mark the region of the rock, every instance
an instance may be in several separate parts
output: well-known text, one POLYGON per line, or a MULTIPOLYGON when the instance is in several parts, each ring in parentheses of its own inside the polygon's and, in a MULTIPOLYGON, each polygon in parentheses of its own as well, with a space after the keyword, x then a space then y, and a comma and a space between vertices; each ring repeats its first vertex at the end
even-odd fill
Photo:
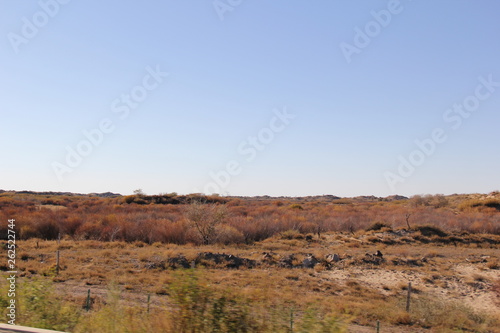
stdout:
POLYGON ((303 260, 302 267, 305 268, 314 268, 315 265, 319 263, 319 262, 313 255, 309 255, 303 260))
POLYGON ((366 263, 374 264, 378 265, 385 261, 383 257, 380 257, 375 254, 366 253, 364 258, 361 260, 366 263))
POLYGON ((480 257, 481 261, 481 262, 485 263, 489 261, 488 260, 492 257, 485 255, 484 255, 480 257))
POLYGON ((278 266, 284 268, 292 268, 294 267, 293 262, 295 259, 295 257, 292 253, 281 258, 278 263, 278 266))
POLYGON ((341 259, 339 255, 337 254, 330 254, 326 256, 326 260, 330 263, 334 262, 338 262, 342 260, 341 259))
POLYGON ((191 265, 186 258, 182 255, 178 255, 177 257, 173 257, 168 259, 167 261, 168 267, 175 269, 180 268, 189 268, 192 266, 191 265))
POLYGON ((209 252, 202 252, 204 253, 199 253, 195 261, 196 264, 205 264, 210 266, 215 265, 220 265, 226 268, 238 268, 244 266, 250 268, 255 266, 255 261, 246 258, 242 258, 229 254, 221 254, 209 252))

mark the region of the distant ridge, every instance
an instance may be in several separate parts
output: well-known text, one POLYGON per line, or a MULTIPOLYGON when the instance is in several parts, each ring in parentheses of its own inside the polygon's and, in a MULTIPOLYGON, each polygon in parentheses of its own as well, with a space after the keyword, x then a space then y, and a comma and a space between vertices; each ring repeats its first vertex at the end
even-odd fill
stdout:
POLYGON ((295 197, 283 196, 274 197, 266 195, 261 196, 226 196, 226 198, 250 199, 257 200, 278 200, 301 201, 312 201, 333 202, 339 200, 351 200, 357 202, 368 202, 385 201, 389 201, 408 200, 409 198, 404 196, 398 195, 394 195, 386 197, 367 196, 347 197, 342 197, 331 195, 302 196, 295 197))
POLYGON ((60 192, 46 191, 40 192, 24 190, 22 191, 12 191, 0 190, 0 193, 8 193, 25 194, 38 195, 59 196, 83 196, 102 197, 107 198, 120 197, 123 195, 119 194, 110 192, 100 193, 94 193, 84 194, 68 192, 60 192))
MULTIPOLYGON (((223 196, 226 198, 232 198, 256 200, 280 200, 303 201, 312 201, 333 202, 339 200, 351 200, 357 202, 395 201, 407 200, 410 198, 399 195, 393 195, 386 197, 367 196, 347 197, 341 197, 333 195, 300 196, 292 197, 294 196, 277 196, 275 197, 267 195, 260 196, 223 196)), ((3 193, 28 194, 33 195, 58 196, 70 196, 111 198, 122 197, 122 194, 109 192, 99 193, 90 193, 86 194, 67 192, 45 191, 40 192, 24 190, 22 191, 16 191, 0 190, 0 194, 3 193)), ((191 196, 196 194, 186 195, 191 196)))

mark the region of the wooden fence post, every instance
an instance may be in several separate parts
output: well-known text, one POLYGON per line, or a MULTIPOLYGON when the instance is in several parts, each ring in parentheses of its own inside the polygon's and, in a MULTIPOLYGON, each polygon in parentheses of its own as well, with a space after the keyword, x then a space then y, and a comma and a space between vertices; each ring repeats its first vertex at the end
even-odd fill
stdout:
POLYGON ((409 282, 408 287, 407 299, 406 306, 406 311, 409 312, 410 310, 411 291, 411 282, 409 282))
POLYGON ((90 309, 90 305, 91 301, 90 296, 90 289, 88 289, 88 291, 86 303, 86 310, 89 311, 90 309))
POLYGON ((58 250, 56 254, 56 275, 60 274, 59 273, 60 267, 60 251, 58 250))

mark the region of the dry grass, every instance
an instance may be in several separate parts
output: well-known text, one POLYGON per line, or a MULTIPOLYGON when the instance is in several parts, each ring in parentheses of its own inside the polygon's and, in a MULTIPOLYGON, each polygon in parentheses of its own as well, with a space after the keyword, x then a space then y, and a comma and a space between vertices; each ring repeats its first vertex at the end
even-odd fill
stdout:
MULTIPOLYGON (((134 198, 49 198, 50 205, 63 206, 68 209, 38 209, 17 198, 0 195, 0 216, 15 216, 28 238, 18 241, 17 256, 19 290, 29 290, 33 280, 49 281, 53 287, 49 299, 60 302, 62 309, 76 309, 78 315, 72 324, 75 332, 99 331, 104 332, 124 331, 147 332, 216 331, 220 332, 245 331, 241 326, 231 326, 236 317, 243 319, 248 332, 289 332, 290 316, 295 320, 297 331, 310 332, 342 331, 348 324, 373 326, 378 319, 385 325, 392 325, 395 332, 410 332, 414 329, 431 328, 438 332, 466 331, 493 332, 500 326, 500 283, 498 279, 500 236, 483 232, 497 230, 498 212, 491 211, 492 207, 474 207, 460 212, 455 210, 461 202, 478 198, 461 196, 442 197, 420 198, 397 202, 374 202, 352 199, 321 202, 317 200, 261 200, 227 199, 228 219, 213 228, 225 236, 201 240, 185 217, 182 205, 138 204, 134 198), (183 317, 204 316, 223 328, 209 327, 200 322, 195 330, 185 322, 180 330, 176 323, 183 317), (197 298, 201 312, 191 312, 193 304, 185 304, 176 287, 197 298), (413 294, 410 313, 404 311, 408 282, 412 283, 413 294), (92 295, 92 310, 88 313, 81 311, 89 288, 92 295), (61 268, 56 276, 56 251, 61 253, 61 268), (412 211, 409 229, 404 219, 408 210, 412 211), (224 318, 210 309, 223 309, 224 318), (150 294, 150 315, 145 311, 150 294), (40 238, 41 230, 49 237, 40 238), (61 231, 62 241, 55 241, 61 231), (186 288, 181 281, 191 281, 186 288)), ((167 198, 138 198, 142 200, 175 200, 175 195, 167 198)), ((54 312, 51 318, 62 314, 54 312)))
MULTIPOLYGON (((183 257, 190 263, 197 260, 199 253, 229 254, 255 261, 254 268, 227 269, 226 263, 203 262, 194 270, 203 276, 204 283, 215 293, 227 293, 245 299, 245 304, 256 303, 296 309, 297 320, 304 318, 306 309, 328 309, 328 314, 364 325, 372 325, 377 320, 393 325, 407 325, 425 327, 440 327, 444 329, 469 329, 488 333, 487 325, 499 324, 499 313, 494 304, 499 287, 490 263, 498 261, 498 246, 492 245, 478 248, 463 244, 459 246, 438 244, 423 244, 416 240, 409 244, 396 242, 392 246, 367 241, 362 233, 356 238, 348 234, 328 233, 312 242, 305 239, 287 239, 279 236, 251 245, 211 245, 185 246, 154 243, 156 244, 63 240, 59 242, 33 239, 19 242, 19 250, 24 259, 18 262, 20 282, 39 277, 51 279, 68 302, 81 303, 89 287, 95 296, 96 307, 105 305, 109 286, 114 285, 124 303, 119 306, 125 317, 137 313, 145 304, 148 294, 153 295, 152 304, 159 311, 169 307, 171 295, 169 287, 175 280, 178 269, 169 268, 169 259, 183 257), (412 281, 412 288, 415 299, 414 311, 408 314, 401 305, 405 298, 408 281, 412 281), (302 262, 311 255, 319 261, 313 268, 301 268, 302 262), (59 275, 55 275, 55 254, 58 249, 61 254, 61 269, 59 275), (294 268, 280 267, 281 260, 292 254, 294 268), (373 254, 378 250, 383 252, 383 261, 372 261, 366 254, 373 254), (326 255, 335 253, 341 258, 340 262, 326 262, 326 255), (446 313, 451 313, 461 320, 454 322, 448 321, 446 313), (444 306, 446 312, 436 310, 444 306)), ((102 320, 111 309, 99 313, 91 320, 102 320)), ((323 318, 327 313, 314 311, 323 318)), ((82 319, 88 327, 93 327, 86 319, 82 319)), ((413 237, 411 233, 405 233, 405 237, 413 237)))

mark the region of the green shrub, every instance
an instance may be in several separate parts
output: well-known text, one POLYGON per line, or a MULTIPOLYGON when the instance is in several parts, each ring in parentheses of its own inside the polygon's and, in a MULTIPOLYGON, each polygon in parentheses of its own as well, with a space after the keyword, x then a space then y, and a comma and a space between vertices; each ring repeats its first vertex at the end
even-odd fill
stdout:
POLYGON ((345 324, 339 320, 339 317, 331 315, 325 315, 316 309, 312 308, 307 309, 297 325, 297 332, 303 333, 316 332, 333 333, 337 333, 346 332, 345 328, 345 324))
MULTIPOLYGON (((80 310, 73 304, 63 301, 60 296, 54 292, 52 282, 45 280, 32 280, 18 279, 16 289, 16 324, 21 325, 39 328, 63 331, 71 331, 76 325, 80 316, 80 310)), ((8 300, 5 298, 8 293, 2 292, 0 296, 0 305, 2 305, 3 314, 3 318, 6 318, 6 310, 5 305, 8 300)))
POLYGON ((256 327, 256 323, 252 319, 249 313, 250 308, 247 301, 238 298, 233 295, 225 294, 221 295, 199 282, 197 275, 192 271, 188 271, 183 273, 179 273, 169 288, 169 293, 172 299, 174 308, 172 313, 175 332, 190 332, 194 333, 215 332, 235 333, 240 332, 253 332, 256 327))
MULTIPOLYGON (((42 280, 28 280, 18 284, 18 308, 16 324, 40 328, 68 331, 76 333, 96 332, 103 333, 146 333, 150 332, 187 333, 289 333, 293 326, 293 332, 315 333, 326 332, 345 332, 345 324, 335 317, 322 309, 305 305, 298 307, 296 312, 290 311, 295 305, 276 303, 266 299, 248 299, 228 290, 220 291, 201 282, 195 270, 177 271, 171 284, 167 288, 169 297, 168 306, 154 306, 149 312, 145 306, 133 306, 122 301, 121 291, 113 285, 108 292, 108 299, 101 305, 86 312, 79 306, 64 301, 53 291, 53 282, 42 280)), ((4 315, 8 304, 7 293, 2 290, 0 301, 4 315)))
POLYGON ((268 332, 290 332, 291 325, 295 328, 294 332, 344 332, 345 325, 336 317, 314 308, 304 307, 301 316, 295 316, 288 306, 281 304, 269 304, 256 300, 250 300, 239 296, 235 293, 219 292, 201 283, 194 271, 188 270, 177 275, 170 286, 169 291, 174 307, 171 318, 174 325, 173 332, 219 332, 223 333, 268 332))

